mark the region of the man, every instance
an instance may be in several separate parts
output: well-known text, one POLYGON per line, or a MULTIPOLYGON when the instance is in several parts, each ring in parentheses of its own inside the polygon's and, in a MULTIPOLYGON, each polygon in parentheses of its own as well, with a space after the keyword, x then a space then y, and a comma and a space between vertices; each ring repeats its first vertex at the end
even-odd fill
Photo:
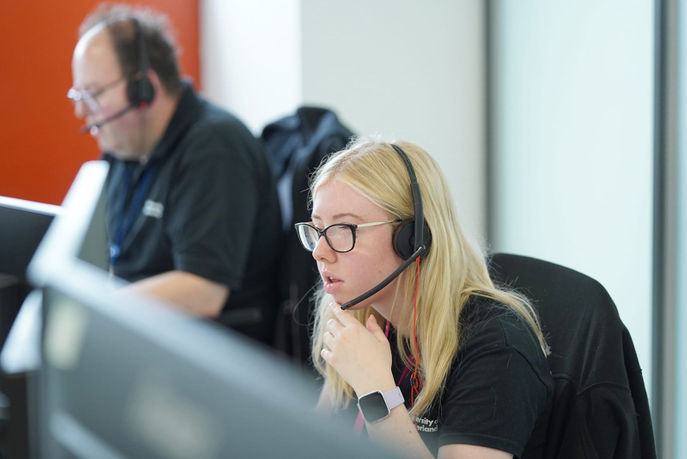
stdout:
POLYGON ((168 32, 165 18, 150 11, 118 5, 99 8, 83 21, 72 61, 73 86, 68 95, 75 105, 75 115, 86 122, 82 132, 91 132, 111 166, 107 188, 108 208, 107 223, 112 271, 119 277, 134 282, 130 288, 167 300, 198 316, 213 318, 266 343, 271 342, 276 308, 276 264, 280 248, 281 221, 278 198, 268 161, 258 142, 238 119, 198 97, 189 83, 181 79, 173 40, 168 32))

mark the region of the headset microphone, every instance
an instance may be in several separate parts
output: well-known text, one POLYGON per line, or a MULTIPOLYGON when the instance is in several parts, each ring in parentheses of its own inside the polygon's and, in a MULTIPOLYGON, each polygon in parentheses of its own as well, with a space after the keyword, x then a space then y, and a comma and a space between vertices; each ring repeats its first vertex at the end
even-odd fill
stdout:
POLYGON ((121 110, 110 116, 100 121, 91 124, 87 124, 80 128, 80 134, 84 134, 89 133, 92 135, 96 135, 101 127, 123 116, 129 111, 136 106, 129 104, 121 110))
POLYGON ((397 277, 425 251, 425 246, 423 245, 409 258, 402 263, 393 273, 372 289, 353 299, 345 303, 340 307, 343 311, 369 298, 381 290, 397 277))

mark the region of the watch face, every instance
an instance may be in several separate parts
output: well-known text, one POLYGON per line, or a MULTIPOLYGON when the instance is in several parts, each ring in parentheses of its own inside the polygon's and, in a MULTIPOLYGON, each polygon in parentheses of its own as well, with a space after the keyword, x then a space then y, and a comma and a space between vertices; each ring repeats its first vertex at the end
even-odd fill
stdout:
POLYGON ((359 408, 364 418, 368 422, 376 422, 386 417, 389 413, 389 412, 382 393, 378 391, 362 396, 358 401, 359 408))

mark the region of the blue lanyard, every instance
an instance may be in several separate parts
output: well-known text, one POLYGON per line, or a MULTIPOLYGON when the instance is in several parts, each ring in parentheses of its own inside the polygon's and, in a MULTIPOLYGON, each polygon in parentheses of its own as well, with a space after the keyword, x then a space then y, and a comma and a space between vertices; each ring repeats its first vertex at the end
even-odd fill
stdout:
POLYGON ((122 182, 121 190, 117 204, 114 208, 115 218, 113 223, 115 227, 113 231, 114 237, 110 246, 110 259, 111 267, 114 268, 121 254, 121 247, 123 242, 129 233, 137 216, 140 212, 143 205, 143 201, 149 187, 155 168, 155 164, 150 164, 145 170, 132 200, 127 210, 126 205, 126 200, 130 183, 133 173, 133 169, 129 168, 126 172, 122 182))

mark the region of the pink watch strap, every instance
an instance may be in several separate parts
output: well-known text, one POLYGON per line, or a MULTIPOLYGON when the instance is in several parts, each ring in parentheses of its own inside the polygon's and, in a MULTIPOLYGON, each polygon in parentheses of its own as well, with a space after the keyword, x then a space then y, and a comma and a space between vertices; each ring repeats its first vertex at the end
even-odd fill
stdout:
POLYGON ((393 389, 383 394, 385 400, 389 411, 404 403, 404 398, 400 388, 398 386, 393 389))

